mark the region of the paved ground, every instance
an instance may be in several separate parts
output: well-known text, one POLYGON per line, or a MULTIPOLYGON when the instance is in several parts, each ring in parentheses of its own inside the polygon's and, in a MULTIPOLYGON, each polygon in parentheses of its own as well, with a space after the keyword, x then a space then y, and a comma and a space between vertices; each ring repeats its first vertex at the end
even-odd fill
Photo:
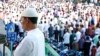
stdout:
MULTIPOLYGON (((3 44, 1 44, 5 42, 5 37, 4 39, 5 36, 4 35, 6 34, 5 29, 5 27, 2 20, 0 18, 0 56, 4 55, 3 54, 3 44)), ((9 49, 7 49, 9 48, 5 46, 5 56, 11 56, 10 53, 11 53, 9 49)))
POLYGON ((2 20, 0 20, 0 34, 5 34, 5 28, 2 20))
MULTIPOLYGON (((11 56, 11 53, 8 47, 5 46, 5 56, 11 56)), ((1 45, 0 43, 0 56, 4 55, 3 54, 3 50, 4 52, 3 48, 4 48, 2 43, 1 45)))
POLYGON ((2 20, 0 18, 0 46, 2 42, 3 44, 5 41, 5 37, 4 39, 5 35, 5 29, 3 28, 5 28, 2 20))

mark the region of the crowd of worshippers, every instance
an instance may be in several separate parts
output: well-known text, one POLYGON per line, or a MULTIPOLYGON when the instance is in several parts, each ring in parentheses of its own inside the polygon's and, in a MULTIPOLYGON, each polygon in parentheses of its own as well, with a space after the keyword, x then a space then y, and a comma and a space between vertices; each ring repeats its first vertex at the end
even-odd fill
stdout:
POLYGON ((74 49, 80 51, 82 51, 84 54, 84 56, 95 55, 93 56, 98 55, 100 55, 99 53, 100 49, 100 7, 95 5, 92 3, 86 4, 88 3, 79 3, 75 4, 71 2, 57 3, 54 4, 46 2, 43 3, 37 2, 36 1, 32 3, 31 2, 27 0, 23 1, 24 0, 19 1, 15 0, 17 1, 11 1, 7 3, 6 3, 2 5, 6 8, 2 8, 4 9, 3 13, 5 14, 4 21, 5 25, 11 23, 9 22, 13 22, 16 26, 15 29, 16 27, 15 33, 16 31, 18 35, 19 34, 20 37, 24 35, 21 34, 25 31, 22 28, 22 26, 20 22, 20 17, 21 13, 25 8, 29 6, 32 7, 36 8, 37 11, 39 15, 38 18, 39 18, 38 23, 39 24, 37 24, 40 30, 44 33, 46 39, 47 38, 52 39, 56 41, 57 42, 62 42, 66 47, 67 45, 68 49, 74 49))
MULTIPOLYGON (((94 55, 95 56, 96 52, 99 52, 100 44, 100 32, 99 34, 100 30, 100 23, 98 23, 95 29, 93 26, 89 25, 90 26, 86 29, 82 26, 84 25, 76 25, 76 28, 74 28, 73 27, 73 25, 67 25, 66 23, 67 27, 66 28, 66 25, 64 29, 59 29, 59 31, 57 27, 56 26, 54 31, 54 28, 55 27, 52 27, 51 23, 50 26, 48 29, 49 34, 48 34, 50 39, 51 38, 52 38, 56 41, 60 43, 61 42, 63 42, 64 46, 67 46, 69 50, 70 49, 74 49, 80 51, 82 51, 83 52, 85 56, 88 55, 89 56, 91 52, 91 55, 94 55), (73 30, 70 31, 71 26, 73 29, 73 30)), ((60 28, 62 28, 61 26, 60 28)))
POLYGON ((52 39, 59 43, 62 42, 64 45, 65 46, 69 47, 67 48, 69 49, 73 49, 78 51, 82 51, 84 56, 89 56, 89 55, 93 56, 97 55, 98 56, 100 55, 99 52, 100 48, 99 43, 100 45, 99 41, 100 43, 99 37, 100 39, 100 20, 98 14, 99 16, 99 7, 96 6, 92 4, 86 4, 84 5, 80 3, 74 6, 73 4, 72 6, 70 2, 70 5, 68 5, 70 9, 68 11, 68 7, 67 9, 64 8, 68 6, 63 7, 65 6, 60 6, 60 8, 55 6, 55 7, 46 7, 42 8, 44 9, 41 14, 42 14, 42 17, 40 18, 40 22, 38 26, 39 26, 40 30, 44 33, 45 37, 48 38, 52 39))

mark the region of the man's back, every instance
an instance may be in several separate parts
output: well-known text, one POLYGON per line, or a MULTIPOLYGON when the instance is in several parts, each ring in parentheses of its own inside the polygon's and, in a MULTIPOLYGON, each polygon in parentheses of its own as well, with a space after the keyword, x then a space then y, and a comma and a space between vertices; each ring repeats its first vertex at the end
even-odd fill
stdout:
POLYGON ((28 30, 27 35, 22 41, 19 45, 18 48, 16 48, 14 55, 15 56, 45 56, 45 45, 43 33, 38 29, 34 29, 34 30, 29 31, 28 30))
POLYGON ((34 38, 32 41, 35 42, 33 46, 35 47, 34 48, 34 51, 32 55, 30 56, 34 55, 35 50, 37 53, 36 54, 35 56, 45 56, 45 40, 43 39, 45 39, 43 34, 39 29, 35 29, 34 34, 31 34, 35 36, 31 38, 34 38), (34 37, 36 36, 36 40, 37 40, 36 43, 34 39, 35 39, 34 37), (37 48, 37 51, 35 49, 37 48), (36 46, 34 46, 34 45, 35 45, 36 46))
POLYGON ((64 42, 65 44, 69 44, 70 40, 70 34, 71 33, 67 32, 65 33, 63 39, 64 37, 64 42))

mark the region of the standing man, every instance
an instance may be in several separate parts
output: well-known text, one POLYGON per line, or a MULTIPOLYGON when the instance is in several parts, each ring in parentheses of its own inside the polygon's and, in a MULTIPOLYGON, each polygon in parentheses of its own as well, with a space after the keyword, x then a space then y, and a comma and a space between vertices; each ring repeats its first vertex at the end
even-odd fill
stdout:
POLYGON ((53 32, 54 33, 52 24, 51 23, 49 29, 48 27, 49 36, 50 40, 53 36, 53 32))
POLYGON ((26 36, 17 47, 15 51, 14 52, 14 56, 45 56, 45 42, 43 33, 37 28, 37 24, 38 16, 36 10, 33 8, 27 8, 26 10, 22 12, 21 19, 22 26, 25 31, 27 32, 26 36))

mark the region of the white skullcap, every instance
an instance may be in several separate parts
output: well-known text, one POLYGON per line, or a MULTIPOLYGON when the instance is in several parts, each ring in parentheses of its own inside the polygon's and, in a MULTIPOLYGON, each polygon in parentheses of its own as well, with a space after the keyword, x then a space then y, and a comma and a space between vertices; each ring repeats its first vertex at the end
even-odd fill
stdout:
POLYGON ((21 16, 28 17, 38 17, 37 12, 35 8, 29 8, 25 9, 22 13, 21 16))

